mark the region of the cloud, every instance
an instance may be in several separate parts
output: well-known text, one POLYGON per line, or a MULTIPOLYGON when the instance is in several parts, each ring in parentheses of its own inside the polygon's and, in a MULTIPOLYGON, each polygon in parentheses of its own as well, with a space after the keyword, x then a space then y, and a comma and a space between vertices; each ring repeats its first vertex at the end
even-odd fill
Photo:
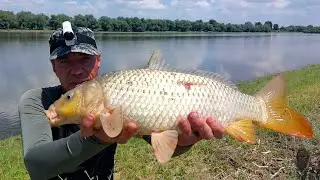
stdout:
POLYGON ((121 4, 125 4, 127 8, 144 9, 154 9, 152 10, 166 9, 166 6, 159 1, 161 0, 117 0, 115 1, 121 4))
POLYGON ((268 4, 268 5, 272 7, 279 8, 283 8, 287 7, 290 3, 290 1, 288 0, 277 0, 275 1, 268 4))
POLYGON ((204 8, 211 7, 214 3, 214 1, 210 0, 172 0, 170 4, 172 7, 179 8, 204 8))
POLYGON ((70 5, 77 5, 78 4, 77 1, 73 0, 67 0, 69 1, 65 1, 64 3, 70 5))
POLYGON ((252 0, 246 0, 246 2, 262 6, 270 7, 275 8, 284 8, 288 6, 289 4, 290 6, 291 0, 258 0, 260 1, 252 0))

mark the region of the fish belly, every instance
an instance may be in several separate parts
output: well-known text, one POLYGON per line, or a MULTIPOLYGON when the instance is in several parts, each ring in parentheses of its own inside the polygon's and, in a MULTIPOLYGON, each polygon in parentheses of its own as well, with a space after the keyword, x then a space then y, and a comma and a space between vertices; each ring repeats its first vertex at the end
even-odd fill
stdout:
POLYGON ((108 104, 108 108, 112 108, 121 107, 124 119, 128 121, 133 121, 137 123, 140 131, 145 133, 153 131, 161 131, 169 129, 173 129, 177 130, 177 120, 184 118, 191 112, 198 112, 202 118, 213 117, 223 125, 227 124, 234 119, 245 117, 255 119, 261 118, 262 107, 260 101, 254 97, 244 94, 229 86, 214 79, 198 76, 180 73, 150 70, 142 69, 144 70, 136 70, 120 72, 115 73, 104 78, 101 83, 103 84, 105 94, 108 104))

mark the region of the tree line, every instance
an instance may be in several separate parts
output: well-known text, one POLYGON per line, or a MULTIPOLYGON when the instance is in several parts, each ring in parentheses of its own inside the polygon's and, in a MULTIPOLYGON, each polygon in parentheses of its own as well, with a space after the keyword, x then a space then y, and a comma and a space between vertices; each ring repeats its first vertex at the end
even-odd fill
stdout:
POLYGON ((167 31, 188 32, 188 31, 201 32, 275 32, 293 32, 316 33, 320 33, 320 27, 311 25, 307 26, 295 26, 291 25, 286 27, 282 26, 280 28, 278 24, 273 24, 270 20, 263 23, 259 22, 246 22, 243 24, 238 24, 224 23, 211 19, 207 22, 200 20, 193 21, 187 20, 152 19, 133 17, 120 17, 114 18, 103 16, 98 19, 91 14, 83 15, 79 14, 72 17, 65 14, 57 14, 48 16, 42 13, 38 14, 35 14, 29 11, 21 11, 16 13, 16 14, 10 11, 6 11, 0 10, 0 29, 14 29, 31 30, 56 29, 61 26, 62 22, 68 20, 74 25, 87 27, 95 31, 124 32, 167 31))

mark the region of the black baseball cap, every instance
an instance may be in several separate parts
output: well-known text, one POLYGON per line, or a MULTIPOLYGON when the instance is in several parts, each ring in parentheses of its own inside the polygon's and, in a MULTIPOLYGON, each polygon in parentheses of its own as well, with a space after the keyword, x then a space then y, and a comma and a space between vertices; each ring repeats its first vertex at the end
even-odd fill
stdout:
POLYGON ((65 41, 65 38, 63 34, 63 29, 59 28, 52 33, 49 40, 50 50, 50 58, 48 59, 52 60, 62 56, 71 52, 76 52, 83 53, 91 55, 99 55, 100 53, 97 48, 96 42, 93 31, 88 28, 84 27, 78 27, 72 26, 72 31, 73 29, 75 39, 75 43, 72 45, 67 45, 65 41))

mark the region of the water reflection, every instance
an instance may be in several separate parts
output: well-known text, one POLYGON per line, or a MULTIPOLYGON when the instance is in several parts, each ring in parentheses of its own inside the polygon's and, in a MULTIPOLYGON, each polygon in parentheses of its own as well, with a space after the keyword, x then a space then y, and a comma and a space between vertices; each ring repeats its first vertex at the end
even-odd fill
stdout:
MULTIPOLYGON (((267 74, 299 67, 320 62, 318 59, 319 55, 319 48, 320 36, 313 34, 271 34, 257 33, 253 35, 245 33, 203 34, 162 34, 146 33, 142 35, 136 34, 111 33, 113 34, 97 34, 98 46, 102 53, 102 62, 101 72, 132 68, 137 68, 145 66, 153 50, 157 49, 161 50, 168 64, 177 68, 197 68, 209 71, 213 71, 225 74, 229 74, 234 81, 244 80, 253 78, 267 74)), ((50 62, 48 61, 49 53, 49 49, 47 41, 50 33, 24 33, 12 32, 10 33, 0 32, 0 52, 1 56, 0 77, 0 95, 1 99, 0 106, 0 138, 4 137, 4 133, 4 129, 10 129, 5 133, 8 134, 18 127, 16 114, 17 104, 22 94, 29 89, 58 84, 58 81, 52 71, 50 62), (8 119, 14 119, 17 121, 11 121, 8 119)))

